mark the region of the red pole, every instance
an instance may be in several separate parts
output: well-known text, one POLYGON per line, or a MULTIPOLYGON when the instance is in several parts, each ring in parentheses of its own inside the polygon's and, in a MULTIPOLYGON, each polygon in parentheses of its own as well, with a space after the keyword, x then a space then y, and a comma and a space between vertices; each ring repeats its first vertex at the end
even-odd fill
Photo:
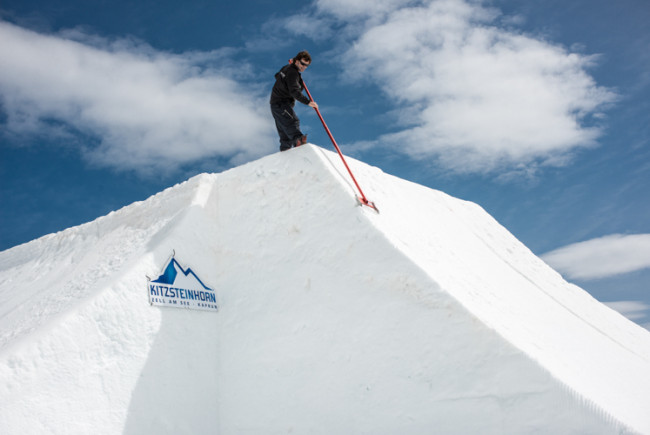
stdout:
MULTIPOLYGON (((343 163, 351 177, 360 194, 359 201, 364 205, 368 206, 372 208, 378 212, 377 208, 373 202, 368 201, 363 192, 351 170, 348 165, 343 155, 330 130, 324 120, 318 108, 314 108, 324 128, 338 153, 343 163)), ((314 101, 312 96, 303 80, 303 85, 306 92, 312 102, 314 101)))

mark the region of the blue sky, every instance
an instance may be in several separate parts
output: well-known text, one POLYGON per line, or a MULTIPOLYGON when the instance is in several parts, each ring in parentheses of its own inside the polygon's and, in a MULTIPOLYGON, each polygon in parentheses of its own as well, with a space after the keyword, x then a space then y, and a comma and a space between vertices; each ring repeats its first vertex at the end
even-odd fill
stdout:
MULTIPOLYGON (((650 50, 650 3, 646 0, 498 1, 319 0, 311 1, 141 1, 5 0, 0 7, 0 141, 1 250, 94 219, 202 172, 218 172, 277 151, 278 144, 267 102, 275 72, 302 48, 310 51, 314 61, 303 76, 343 151, 392 174, 480 204, 519 239, 569 279, 645 327, 650 325, 650 50)), ((314 112, 305 107, 297 108, 311 143, 332 147, 314 112)))

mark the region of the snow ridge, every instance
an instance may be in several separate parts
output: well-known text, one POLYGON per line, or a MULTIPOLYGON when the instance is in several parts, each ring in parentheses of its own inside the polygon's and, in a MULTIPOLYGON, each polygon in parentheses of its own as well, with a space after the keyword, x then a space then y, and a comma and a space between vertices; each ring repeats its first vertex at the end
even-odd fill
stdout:
POLYGON ((354 159, 347 160, 369 199, 379 206, 381 214, 357 204, 354 190, 337 155, 310 144, 220 173, 202 175, 92 222, 0 253, 0 425, 8 433, 281 433, 450 433, 650 433, 650 334, 562 279, 477 205, 385 174, 354 159), (217 293, 219 313, 149 306, 145 277, 158 275, 172 253, 217 293))

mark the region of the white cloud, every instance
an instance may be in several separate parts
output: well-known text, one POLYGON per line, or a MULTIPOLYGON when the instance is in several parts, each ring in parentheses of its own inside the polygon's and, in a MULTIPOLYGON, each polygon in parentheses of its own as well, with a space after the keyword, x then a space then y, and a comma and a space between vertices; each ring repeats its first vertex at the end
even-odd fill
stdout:
POLYGON ((100 145, 82 147, 84 154, 97 164, 134 169, 173 169, 183 164, 208 157, 219 156, 239 160, 261 155, 274 143, 272 126, 265 95, 261 97, 233 80, 234 73, 218 65, 226 63, 228 51, 174 54, 157 51, 147 45, 126 39, 110 41, 77 31, 70 31, 56 35, 43 35, 0 21, 0 101, 6 116, 6 130, 12 134, 60 135, 74 137, 80 133, 95 138, 100 145))
POLYGON ((310 14, 304 13, 277 20, 280 24, 276 27, 282 27, 292 34, 295 35, 307 37, 317 41, 329 40, 334 35, 329 20, 318 18, 310 14))
POLYGON ((650 267, 650 234, 623 235, 614 234, 566 246, 547 253, 541 256, 544 261, 569 278, 576 279, 595 279, 618 275, 650 267))
POLYGON ((634 321, 642 319, 646 317, 648 310, 650 310, 650 305, 643 302, 637 301, 619 301, 615 302, 605 302, 604 304, 608 306, 621 314, 629 319, 634 321))
POLYGON ((365 22, 354 17, 364 12, 372 17, 374 2, 351 1, 346 9, 336 0, 319 0, 321 10, 349 20, 349 26, 359 28, 359 35, 342 57, 347 76, 360 80, 373 80, 399 111, 398 131, 379 137, 376 142, 403 151, 416 158, 437 158, 450 169, 463 172, 486 172, 506 167, 528 172, 540 165, 564 165, 576 148, 594 145, 601 131, 592 122, 602 116, 601 109, 616 98, 612 92, 597 85, 587 71, 594 61, 594 57, 571 53, 561 46, 498 26, 498 10, 483 7, 480 3, 460 0, 435 0, 423 2, 385 1, 374 17, 365 22), (337 12, 339 6, 348 13, 337 12))
POLYGON ((335 16, 341 19, 357 19, 360 17, 368 17, 380 15, 391 12, 410 3, 414 3, 414 0, 316 0, 316 5, 319 10, 335 16))

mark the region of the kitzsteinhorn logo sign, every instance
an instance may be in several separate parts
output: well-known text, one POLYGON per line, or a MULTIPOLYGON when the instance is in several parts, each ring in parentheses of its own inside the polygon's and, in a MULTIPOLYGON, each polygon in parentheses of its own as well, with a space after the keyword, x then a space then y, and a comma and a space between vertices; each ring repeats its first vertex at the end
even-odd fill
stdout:
POLYGON ((173 254, 163 270, 161 275, 155 280, 148 279, 148 286, 149 300, 152 305, 183 308, 212 311, 217 311, 216 295, 214 290, 206 286, 190 268, 184 269, 176 260, 173 254))

